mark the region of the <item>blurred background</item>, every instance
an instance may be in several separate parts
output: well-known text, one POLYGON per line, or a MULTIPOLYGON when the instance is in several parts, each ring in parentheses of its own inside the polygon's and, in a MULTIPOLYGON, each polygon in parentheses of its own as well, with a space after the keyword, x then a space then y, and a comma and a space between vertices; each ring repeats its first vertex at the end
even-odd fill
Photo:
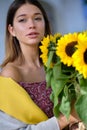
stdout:
MULTIPOLYGON (((42 5, 46 11, 48 15, 49 19, 51 23, 52 34, 53 33, 59 32, 63 34, 71 32, 79 31, 83 31, 87 29, 87 0, 39 0, 42 5)), ((4 49, 5 35, 5 24, 7 11, 9 6, 13 0, 2 0, 4 1, 0 1, 0 11, 1 9, 0 14, 0 65, 3 60, 4 56, 4 51, 5 47, 4 49)))

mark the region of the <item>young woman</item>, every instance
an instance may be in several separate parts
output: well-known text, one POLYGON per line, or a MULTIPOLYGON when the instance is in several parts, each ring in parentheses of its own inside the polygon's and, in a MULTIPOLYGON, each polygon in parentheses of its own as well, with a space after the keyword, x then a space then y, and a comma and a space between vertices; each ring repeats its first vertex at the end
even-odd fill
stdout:
POLYGON ((46 89, 45 71, 41 60, 39 56, 40 54, 39 45, 44 36, 51 33, 48 19, 46 14, 44 10, 40 4, 37 0, 14 0, 10 7, 9 8, 7 16, 6 33, 6 54, 5 59, 1 66, 2 69, 0 75, 0 128, 3 130, 58 130, 62 129, 70 123, 78 122, 77 121, 77 119, 76 119, 71 115, 68 121, 62 114, 57 120, 57 118, 53 116, 53 104, 50 100, 49 95, 50 97, 51 90, 50 88, 46 89))

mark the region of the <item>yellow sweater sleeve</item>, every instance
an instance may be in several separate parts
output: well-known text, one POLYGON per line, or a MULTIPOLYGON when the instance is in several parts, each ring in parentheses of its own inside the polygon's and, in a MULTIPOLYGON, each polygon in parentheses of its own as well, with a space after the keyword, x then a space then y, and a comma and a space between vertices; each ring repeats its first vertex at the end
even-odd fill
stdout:
POLYGON ((32 124, 36 124, 42 121, 44 121, 48 119, 48 118, 44 112, 36 105, 27 93, 20 85, 10 78, 8 78, 0 76, 0 110, 1 110, 17 119, 23 122, 32 124))

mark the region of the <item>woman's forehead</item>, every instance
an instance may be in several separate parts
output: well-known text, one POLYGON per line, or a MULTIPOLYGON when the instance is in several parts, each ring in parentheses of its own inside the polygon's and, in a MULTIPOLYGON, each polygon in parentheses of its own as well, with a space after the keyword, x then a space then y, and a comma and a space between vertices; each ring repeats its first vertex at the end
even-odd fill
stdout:
POLYGON ((32 4, 30 4, 28 3, 23 5, 17 10, 15 15, 18 16, 21 14, 42 14, 41 10, 36 6, 32 4))

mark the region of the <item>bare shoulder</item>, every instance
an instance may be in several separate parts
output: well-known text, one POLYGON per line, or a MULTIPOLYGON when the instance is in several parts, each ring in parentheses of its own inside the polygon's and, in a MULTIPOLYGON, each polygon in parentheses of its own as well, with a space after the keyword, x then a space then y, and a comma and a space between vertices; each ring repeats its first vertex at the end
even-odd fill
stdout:
POLYGON ((8 64, 1 70, 0 75, 0 76, 9 77, 18 82, 19 81, 21 80, 21 75, 19 69, 13 64, 10 63, 8 64))

